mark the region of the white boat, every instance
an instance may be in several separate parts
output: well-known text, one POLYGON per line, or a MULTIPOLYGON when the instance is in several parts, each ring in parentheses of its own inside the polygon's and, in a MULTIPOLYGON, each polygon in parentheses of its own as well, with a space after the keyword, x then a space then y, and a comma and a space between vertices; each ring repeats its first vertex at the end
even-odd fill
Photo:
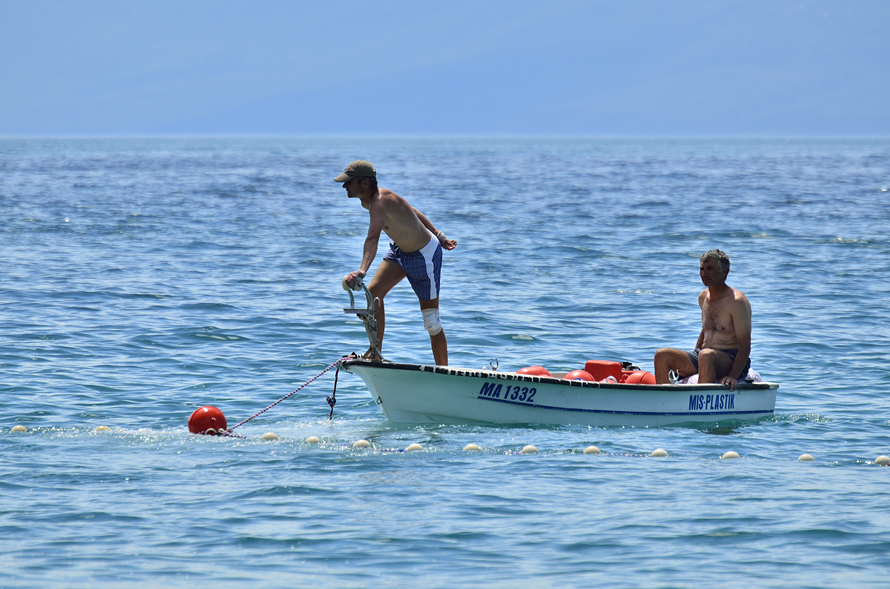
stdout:
MULTIPOLYGON (((757 420, 774 414, 778 384, 764 382, 739 382, 734 391, 721 384, 641 384, 655 382, 652 375, 625 364, 590 360, 584 369, 566 374, 551 374, 537 366, 514 372, 464 369, 353 358, 341 360, 340 369, 357 375, 365 382, 377 404, 392 422, 529 424, 576 424, 598 426, 663 426, 679 424, 713 424, 721 422, 757 420), (575 380, 578 375, 587 380, 575 380)), ((369 352, 381 358, 375 320, 377 303, 362 284, 368 308, 356 308, 354 297, 350 291, 350 307, 344 312, 356 314, 364 323, 370 346, 369 352)))
POLYGON ((680 424, 712 424, 725 421, 756 420, 774 414, 778 384, 765 382, 739 383, 732 393, 727 386, 716 384, 628 384, 613 382, 594 382, 507 372, 350 359, 341 362, 341 369, 357 375, 365 382, 377 404, 392 422, 529 424, 577 424, 597 426, 662 426, 680 424))

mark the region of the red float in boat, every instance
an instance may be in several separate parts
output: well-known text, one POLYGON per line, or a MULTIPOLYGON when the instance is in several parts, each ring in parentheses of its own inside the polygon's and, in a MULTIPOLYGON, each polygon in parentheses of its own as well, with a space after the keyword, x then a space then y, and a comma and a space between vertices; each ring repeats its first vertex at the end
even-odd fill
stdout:
POLYGON ((588 372, 584 370, 575 370, 566 374, 565 379, 570 380, 581 380, 585 381, 594 382, 595 378, 588 372))
POLYGON ((520 369, 516 372, 519 374, 533 375, 540 376, 551 376, 551 373, 546 369, 541 366, 532 366, 520 369))

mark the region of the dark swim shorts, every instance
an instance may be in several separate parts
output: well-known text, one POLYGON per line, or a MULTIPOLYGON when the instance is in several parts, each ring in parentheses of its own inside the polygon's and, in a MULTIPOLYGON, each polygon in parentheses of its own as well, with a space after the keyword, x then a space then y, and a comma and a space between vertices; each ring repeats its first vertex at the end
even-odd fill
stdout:
MULTIPOLYGON (((701 352, 701 348, 696 348, 693 352, 685 352, 695 367, 697 373, 699 369, 699 353, 701 352)), ((728 349, 724 350, 718 350, 729 355, 732 361, 734 361, 738 353, 738 349, 728 349)), ((751 365, 751 361, 749 357, 739 379, 743 379, 746 377, 751 365)))
POLYGON ((390 239, 390 249, 383 258, 398 263, 405 273, 413 289, 420 300, 424 301, 438 298, 443 254, 442 248, 436 237, 431 236, 430 242, 423 248, 415 252, 405 253, 390 239))

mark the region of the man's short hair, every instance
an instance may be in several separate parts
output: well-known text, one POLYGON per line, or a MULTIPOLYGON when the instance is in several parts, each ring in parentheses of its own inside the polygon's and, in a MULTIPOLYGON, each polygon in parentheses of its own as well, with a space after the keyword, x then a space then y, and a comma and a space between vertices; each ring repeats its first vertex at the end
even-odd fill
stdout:
POLYGON ((722 270, 728 275, 730 268, 730 260, 726 253, 718 249, 712 249, 704 253, 700 258, 700 262, 704 262, 707 260, 716 260, 722 270))

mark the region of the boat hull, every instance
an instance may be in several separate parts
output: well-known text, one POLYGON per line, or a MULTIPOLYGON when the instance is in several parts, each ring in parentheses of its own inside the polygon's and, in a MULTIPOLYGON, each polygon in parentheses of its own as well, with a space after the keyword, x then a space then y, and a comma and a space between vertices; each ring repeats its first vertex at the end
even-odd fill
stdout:
POLYGON ((568 424, 650 427, 684 424, 712 424, 724 421, 748 421, 764 418, 774 413, 778 385, 773 383, 743 383, 732 392, 726 386, 714 384, 680 385, 644 385, 589 382, 493 371, 357 360, 342 361, 343 369, 360 377, 366 384, 376 402, 391 421, 418 423, 568 424))

